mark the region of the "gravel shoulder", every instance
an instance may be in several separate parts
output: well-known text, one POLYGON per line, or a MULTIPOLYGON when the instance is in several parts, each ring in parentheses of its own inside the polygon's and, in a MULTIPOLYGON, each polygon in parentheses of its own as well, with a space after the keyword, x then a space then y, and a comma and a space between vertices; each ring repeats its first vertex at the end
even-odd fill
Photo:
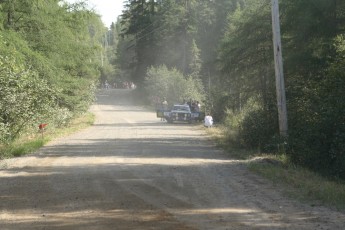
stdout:
POLYGON ((243 162, 231 159, 223 152, 215 147, 200 127, 187 124, 167 124, 156 118, 154 113, 136 105, 131 99, 129 90, 105 90, 99 92, 97 101, 90 110, 96 115, 96 123, 91 127, 69 136, 53 141, 35 153, 25 157, 0 161, 0 229, 18 230, 23 229, 103 229, 164 229, 168 230, 221 229, 277 229, 336 230, 345 229, 345 214, 322 207, 312 207, 287 198, 281 195, 281 190, 269 182, 249 172, 243 162))

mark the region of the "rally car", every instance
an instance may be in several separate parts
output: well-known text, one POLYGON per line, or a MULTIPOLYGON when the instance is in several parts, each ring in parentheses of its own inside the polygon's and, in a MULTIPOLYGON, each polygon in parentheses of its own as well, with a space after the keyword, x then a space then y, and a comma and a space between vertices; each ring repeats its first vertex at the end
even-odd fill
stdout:
POLYGON ((194 121, 202 119, 203 113, 197 112, 192 112, 188 104, 176 104, 171 108, 173 109, 165 111, 163 110, 157 110, 157 117, 160 118, 164 118, 168 123, 179 122, 186 122, 191 123, 194 121))

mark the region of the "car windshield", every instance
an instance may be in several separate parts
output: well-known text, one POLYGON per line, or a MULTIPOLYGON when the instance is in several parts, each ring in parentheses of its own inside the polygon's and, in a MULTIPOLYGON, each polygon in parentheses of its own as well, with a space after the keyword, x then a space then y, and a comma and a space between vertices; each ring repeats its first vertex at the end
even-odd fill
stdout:
POLYGON ((183 111, 190 112, 190 110, 189 106, 175 105, 173 108, 173 110, 179 111, 183 111))

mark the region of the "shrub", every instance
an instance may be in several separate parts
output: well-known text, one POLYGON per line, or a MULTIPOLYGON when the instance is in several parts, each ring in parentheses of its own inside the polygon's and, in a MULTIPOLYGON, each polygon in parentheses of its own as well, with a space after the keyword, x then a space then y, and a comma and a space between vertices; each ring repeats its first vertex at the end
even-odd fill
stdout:
POLYGON ((151 98, 159 98, 160 100, 165 97, 169 103, 177 103, 181 102, 185 99, 191 99, 199 101, 203 101, 205 97, 204 96, 204 91, 200 80, 190 76, 186 78, 178 70, 174 69, 169 70, 166 66, 162 66, 158 67, 152 67, 148 70, 146 79, 145 80, 145 88, 150 99, 151 98))
POLYGON ((226 110, 226 115, 224 120, 224 124, 226 128, 228 136, 230 142, 234 142, 241 146, 255 149, 259 149, 261 151, 266 151, 273 152, 277 150, 277 145, 281 142, 276 137, 278 129, 277 124, 277 120, 276 116, 271 116, 276 113, 264 110, 256 98, 250 98, 240 111, 229 109, 226 110))
POLYGON ((262 109, 258 109, 250 112, 245 116, 241 124, 239 135, 240 135, 240 138, 246 146, 253 148, 257 148, 261 151, 267 151, 272 150, 271 148, 273 144, 272 141, 277 132, 277 125, 276 120, 272 117, 270 113, 262 109))
POLYGON ((56 93, 44 80, 39 78, 35 72, 26 69, 16 63, 14 59, 4 57, 0 57, 0 99, 1 97, 0 106, 0 142, 9 141, 13 140, 20 135, 21 132, 32 125, 37 124, 41 121, 43 116, 48 113, 56 106, 54 102, 56 93))

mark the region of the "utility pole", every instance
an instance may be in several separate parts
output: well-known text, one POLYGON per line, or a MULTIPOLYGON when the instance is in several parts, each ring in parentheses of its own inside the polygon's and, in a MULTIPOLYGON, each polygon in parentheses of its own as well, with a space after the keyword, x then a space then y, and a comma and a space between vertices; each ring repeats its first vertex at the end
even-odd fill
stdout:
POLYGON ((284 82, 283 65, 282 55, 281 36, 280 31, 279 8, 279 0, 272 0, 272 20, 273 38, 274 54, 275 68, 276 82, 277 102, 279 121, 279 129, 281 137, 287 137, 288 133, 287 108, 286 105, 285 84, 284 82))

